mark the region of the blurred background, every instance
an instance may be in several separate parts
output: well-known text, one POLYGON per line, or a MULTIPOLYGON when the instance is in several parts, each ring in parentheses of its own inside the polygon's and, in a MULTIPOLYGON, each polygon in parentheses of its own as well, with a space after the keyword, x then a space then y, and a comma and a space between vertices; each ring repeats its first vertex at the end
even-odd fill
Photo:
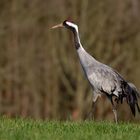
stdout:
MULTIPOLYGON (((80 33, 81 41, 85 49, 98 60, 118 70, 126 80, 133 82, 140 91, 140 7, 140 0, 66 0, 0 0, 0 114, 12 117, 18 116, 29 117, 36 119, 73 120, 83 120, 88 113, 90 109, 92 101, 92 91, 87 81, 84 77, 73 43, 72 33, 65 29, 59 29, 51 31, 50 27, 64 21, 65 19, 70 18, 78 24, 80 33)), ((97 101, 95 120, 113 120, 113 116, 110 101, 104 96, 97 101)), ((134 118, 131 114, 130 110, 126 103, 119 105, 119 119, 123 121, 140 121, 140 115, 138 115, 134 118)))

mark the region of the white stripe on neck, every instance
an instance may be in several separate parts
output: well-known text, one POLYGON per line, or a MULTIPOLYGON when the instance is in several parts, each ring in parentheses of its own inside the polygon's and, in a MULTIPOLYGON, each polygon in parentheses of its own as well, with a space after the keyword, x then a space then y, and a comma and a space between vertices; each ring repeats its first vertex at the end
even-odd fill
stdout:
POLYGON ((68 21, 66 21, 66 25, 67 24, 72 27, 75 28, 75 29, 78 34, 78 26, 75 24, 68 21))

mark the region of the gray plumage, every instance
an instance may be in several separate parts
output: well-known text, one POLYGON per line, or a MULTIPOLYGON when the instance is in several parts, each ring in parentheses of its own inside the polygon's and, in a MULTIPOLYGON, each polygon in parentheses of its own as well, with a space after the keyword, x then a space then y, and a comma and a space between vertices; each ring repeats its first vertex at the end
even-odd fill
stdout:
POLYGON ((137 107, 137 108, 140 113, 140 109, 138 103, 138 99, 139 95, 138 91, 135 86, 131 83, 129 83, 123 79, 121 75, 113 69, 110 67, 106 65, 101 63, 94 58, 89 54, 88 54, 82 46, 80 41, 78 29, 78 26, 72 22, 71 22, 67 20, 60 24, 55 26, 52 28, 63 27, 61 26, 65 27, 73 32, 74 38, 75 47, 77 51, 81 65, 84 71, 85 75, 89 82, 93 90, 93 103, 95 103, 98 97, 102 95, 103 94, 107 95, 107 96, 111 102, 113 107, 113 112, 115 116, 115 120, 117 123, 117 115, 116 108, 112 99, 113 96, 117 97, 116 98, 115 102, 123 102, 123 98, 126 98, 127 102, 129 105, 132 112, 134 116, 136 111, 135 107, 137 107))
POLYGON ((85 74, 92 88, 94 93, 93 99, 94 103, 101 94, 105 94, 108 96, 112 103, 113 105, 112 96, 116 96, 119 102, 120 100, 121 104, 123 102, 123 98, 126 97, 127 99, 127 101, 130 106, 132 112, 135 117, 135 105, 136 105, 139 112, 140 112, 140 110, 138 104, 137 97, 139 97, 139 94, 136 88, 132 83, 128 83, 124 80, 120 74, 110 67, 106 65, 101 63, 96 60, 84 50, 82 46, 81 45, 77 51, 79 58, 85 74))

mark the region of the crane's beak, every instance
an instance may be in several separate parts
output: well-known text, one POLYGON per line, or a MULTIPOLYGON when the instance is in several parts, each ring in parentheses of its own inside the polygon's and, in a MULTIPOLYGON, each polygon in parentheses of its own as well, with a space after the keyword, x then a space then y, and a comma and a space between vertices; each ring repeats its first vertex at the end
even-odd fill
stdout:
POLYGON ((50 28, 53 29, 63 27, 64 27, 62 23, 58 24, 50 28))

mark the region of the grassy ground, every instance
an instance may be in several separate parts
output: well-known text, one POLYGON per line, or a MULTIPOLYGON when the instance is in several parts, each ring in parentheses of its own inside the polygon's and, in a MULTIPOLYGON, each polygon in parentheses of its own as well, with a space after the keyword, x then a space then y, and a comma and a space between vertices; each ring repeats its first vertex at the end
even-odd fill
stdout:
POLYGON ((50 122, 44 121, 36 121, 30 120, 16 119, 0 118, 0 140, 88 140, 92 139, 97 140, 95 139, 104 140, 140 140, 140 124, 130 124, 122 123, 115 125, 117 124, 106 122, 88 122, 90 121, 84 122, 60 122, 54 121, 50 122))

